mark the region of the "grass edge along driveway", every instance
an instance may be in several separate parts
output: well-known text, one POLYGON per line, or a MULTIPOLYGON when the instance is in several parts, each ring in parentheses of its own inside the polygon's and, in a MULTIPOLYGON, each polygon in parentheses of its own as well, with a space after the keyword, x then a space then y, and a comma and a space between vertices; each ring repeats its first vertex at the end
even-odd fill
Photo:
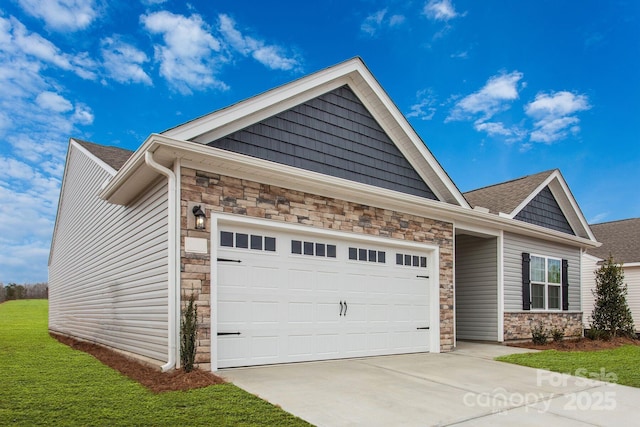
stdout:
POLYGON ((194 390, 154 394, 142 386, 103 364, 88 354, 74 350, 56 341, 48 335, 47 322, 48 300, 21 300, 0 303, 0 425, 23 426, 44 425, 81 426, 100 425, 120 426, 233 425, 248 426, 253 425, 308 426, 306 422, 230 384, 217 385, 194 390))
POLYGON ((516 354, 497 357, 495 360, 541 369, 604 381, 635 387, 640 387, 640 345, 625 345, 614 349, 591 351, 568 351, 546 350, 541 352, 516 354))

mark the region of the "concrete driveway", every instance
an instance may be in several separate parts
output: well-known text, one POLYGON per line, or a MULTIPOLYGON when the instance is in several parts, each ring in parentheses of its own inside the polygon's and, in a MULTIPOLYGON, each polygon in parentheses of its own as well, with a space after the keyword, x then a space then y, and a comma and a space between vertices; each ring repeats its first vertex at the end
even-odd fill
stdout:
MULTIPOLYGON (((634 425, 637 420, 640 389, 616 385, 493 361, 493 357, 523 350, 492 344, 460 343, 456 351, 442 354, 414 354, 221 370, 221 375, 238 386, 318 426, 413 426, 439 425, 486 426, 535 426, 634 425)), ((595 372, 600 375, 609 373, 595 372)))

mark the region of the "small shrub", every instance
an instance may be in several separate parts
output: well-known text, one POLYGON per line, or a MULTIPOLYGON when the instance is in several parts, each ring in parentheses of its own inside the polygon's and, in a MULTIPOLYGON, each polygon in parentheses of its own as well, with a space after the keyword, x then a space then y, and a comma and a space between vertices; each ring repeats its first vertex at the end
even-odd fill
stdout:
POLYGON ((187 306, 183 311, 181 321, 181 339, 180 352, 181 364, 185 372, 191 372, 194 366, 196 353, 197 316, 197 304, 195 304, 195 295, 193 292, 189 298, 187 306))
POLYGON ((553 339, 554 342, 559 342, 563 340, 565 336, 565 327, 559 328, 556 327, 551 330, 551 335, 553 339))
POLYGON ((599 340, 608 341, 611 337, 611 336, 607 331, 595 328, 592 327, 592 328, 585 331, 585 337, 591 340, 599 340))
POLYGON ((532 340, 533 344, 541 345, 546 344, 547 341, 549 336, 548 331, 544 328, 542 324, 541 323, 536 326, 531 328, 532 340))

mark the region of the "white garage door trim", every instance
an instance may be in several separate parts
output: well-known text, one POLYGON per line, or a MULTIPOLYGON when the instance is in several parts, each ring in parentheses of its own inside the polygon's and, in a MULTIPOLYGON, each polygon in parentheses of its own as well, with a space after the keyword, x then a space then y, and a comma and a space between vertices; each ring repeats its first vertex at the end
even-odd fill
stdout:
POLYGON ((288 233, 297 233, 317 236, 324 239, 331 238, 356 242, 366 242, 399 248, 418 250, 428 254, 428 263, 431 274, 429 288, 429 321, 430 325, 429 344, 429 352, 440 353, 439 284, 439 249, 437 245, 413 242, 407 242, 394 239, 316 228, 297 224, 281 223, 267 220, 224 214, 213 214, 211 220, 210 252, 211 256, 211 298, 210 302, 211 312, 211 367, 212 371, 218 370, 218 300, 217 277, 218 239, 220 228, 226 225, 254 227, 273 229, 288 233))

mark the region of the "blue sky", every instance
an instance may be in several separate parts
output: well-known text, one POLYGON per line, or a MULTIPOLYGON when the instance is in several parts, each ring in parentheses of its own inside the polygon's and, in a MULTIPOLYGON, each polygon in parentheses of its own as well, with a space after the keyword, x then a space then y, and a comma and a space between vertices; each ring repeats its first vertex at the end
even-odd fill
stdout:
POLYGON ((135 150, 150 133, 161 131, 354 56, 360 55, 462 192, 552 168, 560 168, 589 222, 601 222, 640 216, 640 148, 640 1, 479 1, 465 0, 293 2, 240 1, 84 0, 4 0, 0 12, 0 283, 46 281, 48 254, 69 136, 135 150))

